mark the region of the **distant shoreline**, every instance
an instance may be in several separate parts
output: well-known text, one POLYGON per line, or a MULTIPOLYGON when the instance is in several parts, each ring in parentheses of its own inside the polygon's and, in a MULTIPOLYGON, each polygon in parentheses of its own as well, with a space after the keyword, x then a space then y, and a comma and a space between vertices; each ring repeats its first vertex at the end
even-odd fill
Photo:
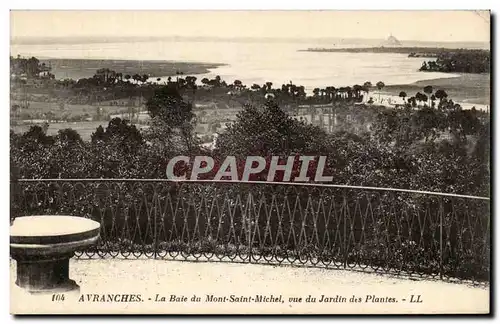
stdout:
POLYGON ((124 74, 146 74, 153 78, 163 77, 171 75, 175 75, 180 72, 185 75, 203 74, 208 73, 213 69, 226 65, 222 63, 189 62, 160 60, 142 60, 96 59, 74 59, 52 58, 44 58, 39 60, 52 67, 52 73, 59 79, 69 78, 76 80, 84 78, 92 77, 98 69, 107 68, 124 74))
MULTIPOLYGON (((209 73, 212 70, 228 64, 222 63, 189 62, 162 60, 85 59, 42 58, 40 61, 52 66, 52 71, 58 79, 70 78, 76 80, 84 78, 92 77, 98 69, 105 68, 119 72, 132 75, 136 73, 149 75, 151 79, 169 76, 175 76, 177 72, 181 72, 185 75, 196 75, 209 73)), ((405 91, 409 96, 415 95, 418 91, 422 92, 424 86, 430 85, 437 89, 443 89, 448 93, 449 97, 458 102, 463 102, 490 105, 490 74, 465 74, 453 73, 456 77, 453 76, 422 80, 407 84, 386 85, 380 92, 397 96, 401 91, 405 91)), ((431 78, 433 72, 427 72, 431 78)))
POLYGON ((311 48, 299 50, 301 52, 313 52, 336 53, 364 53, 387 54, 405 54, 411 57, 428 57, 433 58, 442 53, 446 52, 467 51, 465 52, 474 51, 472 52, 480 51, 489 52, 489 49, 478 48, 476 49, 463 49, 439 47, 419 47, 411 46, 413 47, 395 46, 377 46, 375 47, 353 47, 331 48, 311 48))

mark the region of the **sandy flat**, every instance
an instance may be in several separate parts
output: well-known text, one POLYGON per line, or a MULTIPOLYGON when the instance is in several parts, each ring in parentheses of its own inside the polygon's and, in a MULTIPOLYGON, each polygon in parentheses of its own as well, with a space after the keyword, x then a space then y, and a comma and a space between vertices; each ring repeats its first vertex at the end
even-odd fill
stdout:
MULTIPOLYGON (((400 91, 405 91, 409 97, 413 96, 418 92, 423 92, 423 88, 428 85, 432 86, 434 91, 441 89, 445 90, 448 95, 448 99, 451 99, 456 102, 490 106, 490 74, 471 74, 457 73, 458 77, 440 78, 437 79, 423 80, 410 84, 398 85, 388 85, 381 91, 389 93, 395 96, 398 96, 400 91)), ((433 72, 428 72, 426 74, 432 75, 433 72)))
POLYGON ((132 260, 113 259, 79 260, 70 261, 70 277, 80 285, 80 293, 64 294, 64 301, 52 301, 53 295, 31 296, 22 291, 14 284, 15 272, 15 262, 11 260, 11 313, 63 313, 77 314, 84 313, 101 314, 105 313, 148 314, 156 313, 169 314, 208 313, 226 314, 233 313, 256 313, 267 314, 302 313, 352 314, 369 313, 489 313, 489 287, 477 286, 435 280, 413 279, 352 271, 249 264, 206 262, 190 262, 146 259, 132 260), (271 302, 257 302, 258 296, 266 298, 271 302), (410 302, 412 294, 414 302, 419 294, 421 303, 410 302), (320 302, 322 295, 329 298, 329 302, 320 302), (316 298, 316 302, 306 301, 308 297, 316 298), (208 295, 214 298, 211 302, 206 300, 208 295), (132 293, 135 297, 122 297, 132 293), (154 301, 163 297, 166 301, 154 301), (215 302, 225 298, 227 302, 215 302), (192 300, 194 296, 199 297, 198 301, 192 300), (134 301, 122 302, 123 298, 134 301))

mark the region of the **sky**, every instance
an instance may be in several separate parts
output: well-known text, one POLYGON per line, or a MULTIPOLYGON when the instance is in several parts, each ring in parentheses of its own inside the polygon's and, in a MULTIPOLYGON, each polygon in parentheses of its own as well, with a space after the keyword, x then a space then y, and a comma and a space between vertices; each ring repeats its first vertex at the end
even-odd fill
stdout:
POLYGON ((242 37, 330 38, 358 38, 385 39, 391 34, 401 40, 430 41, 443 42, 447 41, 462 42, 471 41, 490 42, 490 18, 489 11, 312 11, 11 11, 11 37, 102 37, 151 36, 155 37, 173 36, 242 37))

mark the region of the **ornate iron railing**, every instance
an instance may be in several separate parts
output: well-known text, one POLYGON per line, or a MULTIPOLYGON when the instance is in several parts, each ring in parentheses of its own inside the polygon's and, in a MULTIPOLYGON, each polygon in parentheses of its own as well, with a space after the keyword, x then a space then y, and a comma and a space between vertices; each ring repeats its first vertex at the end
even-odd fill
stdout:
POLYGON ((45 180, 20 180, 11 184, 11 220, 18 216, 41 214, 79 215, 101 222, 101 240, 95 248, 77 253, 78 258, 109 257, 175 259, 205 261, 261 262, 276 264, 294 264, 424 276, 435 276, 488 281, 490 265, 490 198, 395 189, 312 184, 255 182, 207 181, 182 181, 131 179, 51 179, 45 180))

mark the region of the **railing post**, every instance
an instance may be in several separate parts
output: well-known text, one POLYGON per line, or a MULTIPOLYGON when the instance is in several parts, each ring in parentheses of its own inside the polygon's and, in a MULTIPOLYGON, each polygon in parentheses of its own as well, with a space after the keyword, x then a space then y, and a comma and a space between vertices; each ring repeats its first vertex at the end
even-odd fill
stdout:
POLYGON ((249 263, 252 263, 253 244, 252 229, 252 221, 251 216, 252 218, 252 212, 251 214, 253 199, 252 201, 252 197, 249 193, 248 206, 248 210, 247 208, 248 213, 245 218, 248 225, 247 224, 248 233, 247 238, 248 236, 248 247, 249 251, 248 253, 249 263))
POLYGON ((249 252, 248 250, 249 263, 253 262, 252 261, 252 246, 251 229, 251 220, 250 222, 249 217, 245 217, 247 218, 248 226, 248 246, 249 252))
MULTIPOLYGON (((153 197, 157 199, 154 200, 154 208, 153 212, 154 222, 153 226, 154 228, 153 247, 154 252, 153 250, 154 259, 157 259, 158 250, 157 233, 157 211, 158 203, 157 205, 158 198, 155 193, 153 196, 153 197)), ((156 186, 154 187, 155 189, 153 190, 156 190, 156 186)))
POLYGON ((443 278, 443 216, 444 212, 443 207, 443 199, 445 198, 441 198, 440 201, 439 217, 440 237, 440 269, 439 271, 441 281, 443 278))
POLYGON ((347 232, 347 221, 348 205, 346 197, 344 191, 343 208, 343 240, 344 260, 344 268, 347 268, 347 260, 348 256, 347 243, 347 236, 346 238, 347 232))
POLYGON ((156 211, 155 209, 154 218, 154 232, 153 243, 154 255, 154 259, 157 259, 158 248, 157 239, 157 218, 156 211))
MULTIPOLYGON (((252 214, 253 213, 249 212, 246 218, 248 223, 248 263, 252 263, 253 245, 252 225, 252 214)), ((248 210, 252 210, 250 207, 248 210)), ((250 205, 252 202, 251 200, 250 205)))

